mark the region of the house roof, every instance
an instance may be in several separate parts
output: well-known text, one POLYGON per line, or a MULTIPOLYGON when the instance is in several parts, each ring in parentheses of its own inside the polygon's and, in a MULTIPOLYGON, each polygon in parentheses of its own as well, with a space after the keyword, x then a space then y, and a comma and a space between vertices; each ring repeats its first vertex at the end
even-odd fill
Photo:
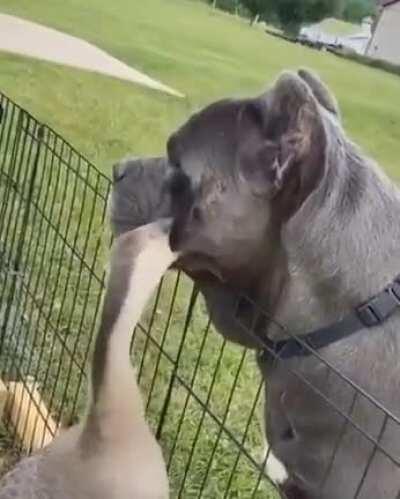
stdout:
POLYGON ((385 8, 399 2, 400 0, 380 0, 379 3, 381 7, 385 8))

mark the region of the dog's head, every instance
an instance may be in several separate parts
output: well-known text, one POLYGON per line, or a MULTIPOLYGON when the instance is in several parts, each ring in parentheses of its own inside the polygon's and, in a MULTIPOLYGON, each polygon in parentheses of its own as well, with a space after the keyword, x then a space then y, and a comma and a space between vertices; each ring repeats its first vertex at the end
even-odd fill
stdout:
POLYGON ((202 271, 222 274, 224 278, 241 281, 254 278, 266 264, 269 251, 273 251, 279 239, 281 225, 296 212, 315 188, 324 174, 325 154, 327 141, 326 122, 338 116, 336 102, 319 80, 306 70, 298 73, 283 73, 270 90, 255 98, 240 100, 225 100, 214 103, 194 115, 168 139, 167 154, 164 158, 129 160, 115 166, 112 218, 114 229, 119 233, 162 216, 173 216, 174 224, 171 236, 171 246, 187 254, 180 265, 190 273, 202 271))

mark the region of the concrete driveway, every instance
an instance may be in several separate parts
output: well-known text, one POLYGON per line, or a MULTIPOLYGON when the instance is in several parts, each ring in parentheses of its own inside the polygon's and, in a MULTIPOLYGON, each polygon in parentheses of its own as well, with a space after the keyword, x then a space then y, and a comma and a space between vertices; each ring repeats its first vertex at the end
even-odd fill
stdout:
POLYGON ((56 30, 10 15, 0 14, 0 51, 18 54, 103 74, 136 83, 177 97, 185 97, 181 93, 151 78, 145 74, 132 68, 93 45, 83 40, 56 30))

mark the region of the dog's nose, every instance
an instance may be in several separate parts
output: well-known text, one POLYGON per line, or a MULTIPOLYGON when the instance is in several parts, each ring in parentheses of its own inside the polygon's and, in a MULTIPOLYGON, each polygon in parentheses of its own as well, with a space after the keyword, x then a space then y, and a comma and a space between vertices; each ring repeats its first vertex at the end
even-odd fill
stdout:
POLYGON ((124 163, 117 163, 113 165, 113 179, 115 183, 123 179, 126 173, 126 164, 124 163))

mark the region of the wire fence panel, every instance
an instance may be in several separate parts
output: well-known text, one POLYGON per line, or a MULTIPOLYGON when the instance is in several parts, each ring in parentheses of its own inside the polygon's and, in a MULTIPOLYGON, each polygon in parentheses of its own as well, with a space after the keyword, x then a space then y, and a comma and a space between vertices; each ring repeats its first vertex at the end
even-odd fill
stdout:
MULTIPOLYGON (((86 370, 100 309, 110 237, 105 219, 111 182, 50 128, 40 123, 5 96, 0 93, 0 376, 11 391, 21 382, 29 395, 29 405, 41 411, 34 390, 39 391, 49 412, 43 415, 48 432, 55 433, 50 418, 65 427, 76 422, 84 407, 86 391, 86 370)), ((283 498, 264 471, 265 451, 263 404, 265 388, 253 353, 227 342, 214 330, 203 299, 191 281, 183 274, 169 273, 162 281, 133 337, 132 353, 150 422, 163 447, 171 482, 171 498, 283 498)), ((302 391, 307 390, 310 409, 323 406, 330 414, 329 422, 337 429, 331 438, 329 455, 319 456, 317 442, 315 449, 305 449, 307 458, 318 460, 316 499, 337 480, 338 463, 349 462, 348 487, 350 499, 366 499, 365 490, 371 490, 370 475, 382 466, 392 466, 397 475, 400 464, 400 422, 393 413, 314 353, 319 373, 318 379, 310 379, 297 367, 275 358, 275 375, 283 370, 302 391), (352 466, 347 449, 356 438, 361 448, 356 466, 352 466)), ((34 449, 33 442, 24 450, 14 421, 9 426, 12 445, 22 453, 34 449)), ((304 498, 289 488, 286 492, 289 498, 304 498)), ((248 334, 254 335, 248 324, 242 324, 248 334)), ((400 483, 392 498, 399 497, 400 483)))
POLYGON ((39 124, 27 113, 2 97, 3 116, 1 132, 0 213, 1 287, 0 291, 2 376, 24 379, 28 376, 37 382, 45 394, 50 411, 69 419, 81 403, 80 392, 84 370, 97 315, 103 282, 102 235, 109 181, 51 130, 39 124))

